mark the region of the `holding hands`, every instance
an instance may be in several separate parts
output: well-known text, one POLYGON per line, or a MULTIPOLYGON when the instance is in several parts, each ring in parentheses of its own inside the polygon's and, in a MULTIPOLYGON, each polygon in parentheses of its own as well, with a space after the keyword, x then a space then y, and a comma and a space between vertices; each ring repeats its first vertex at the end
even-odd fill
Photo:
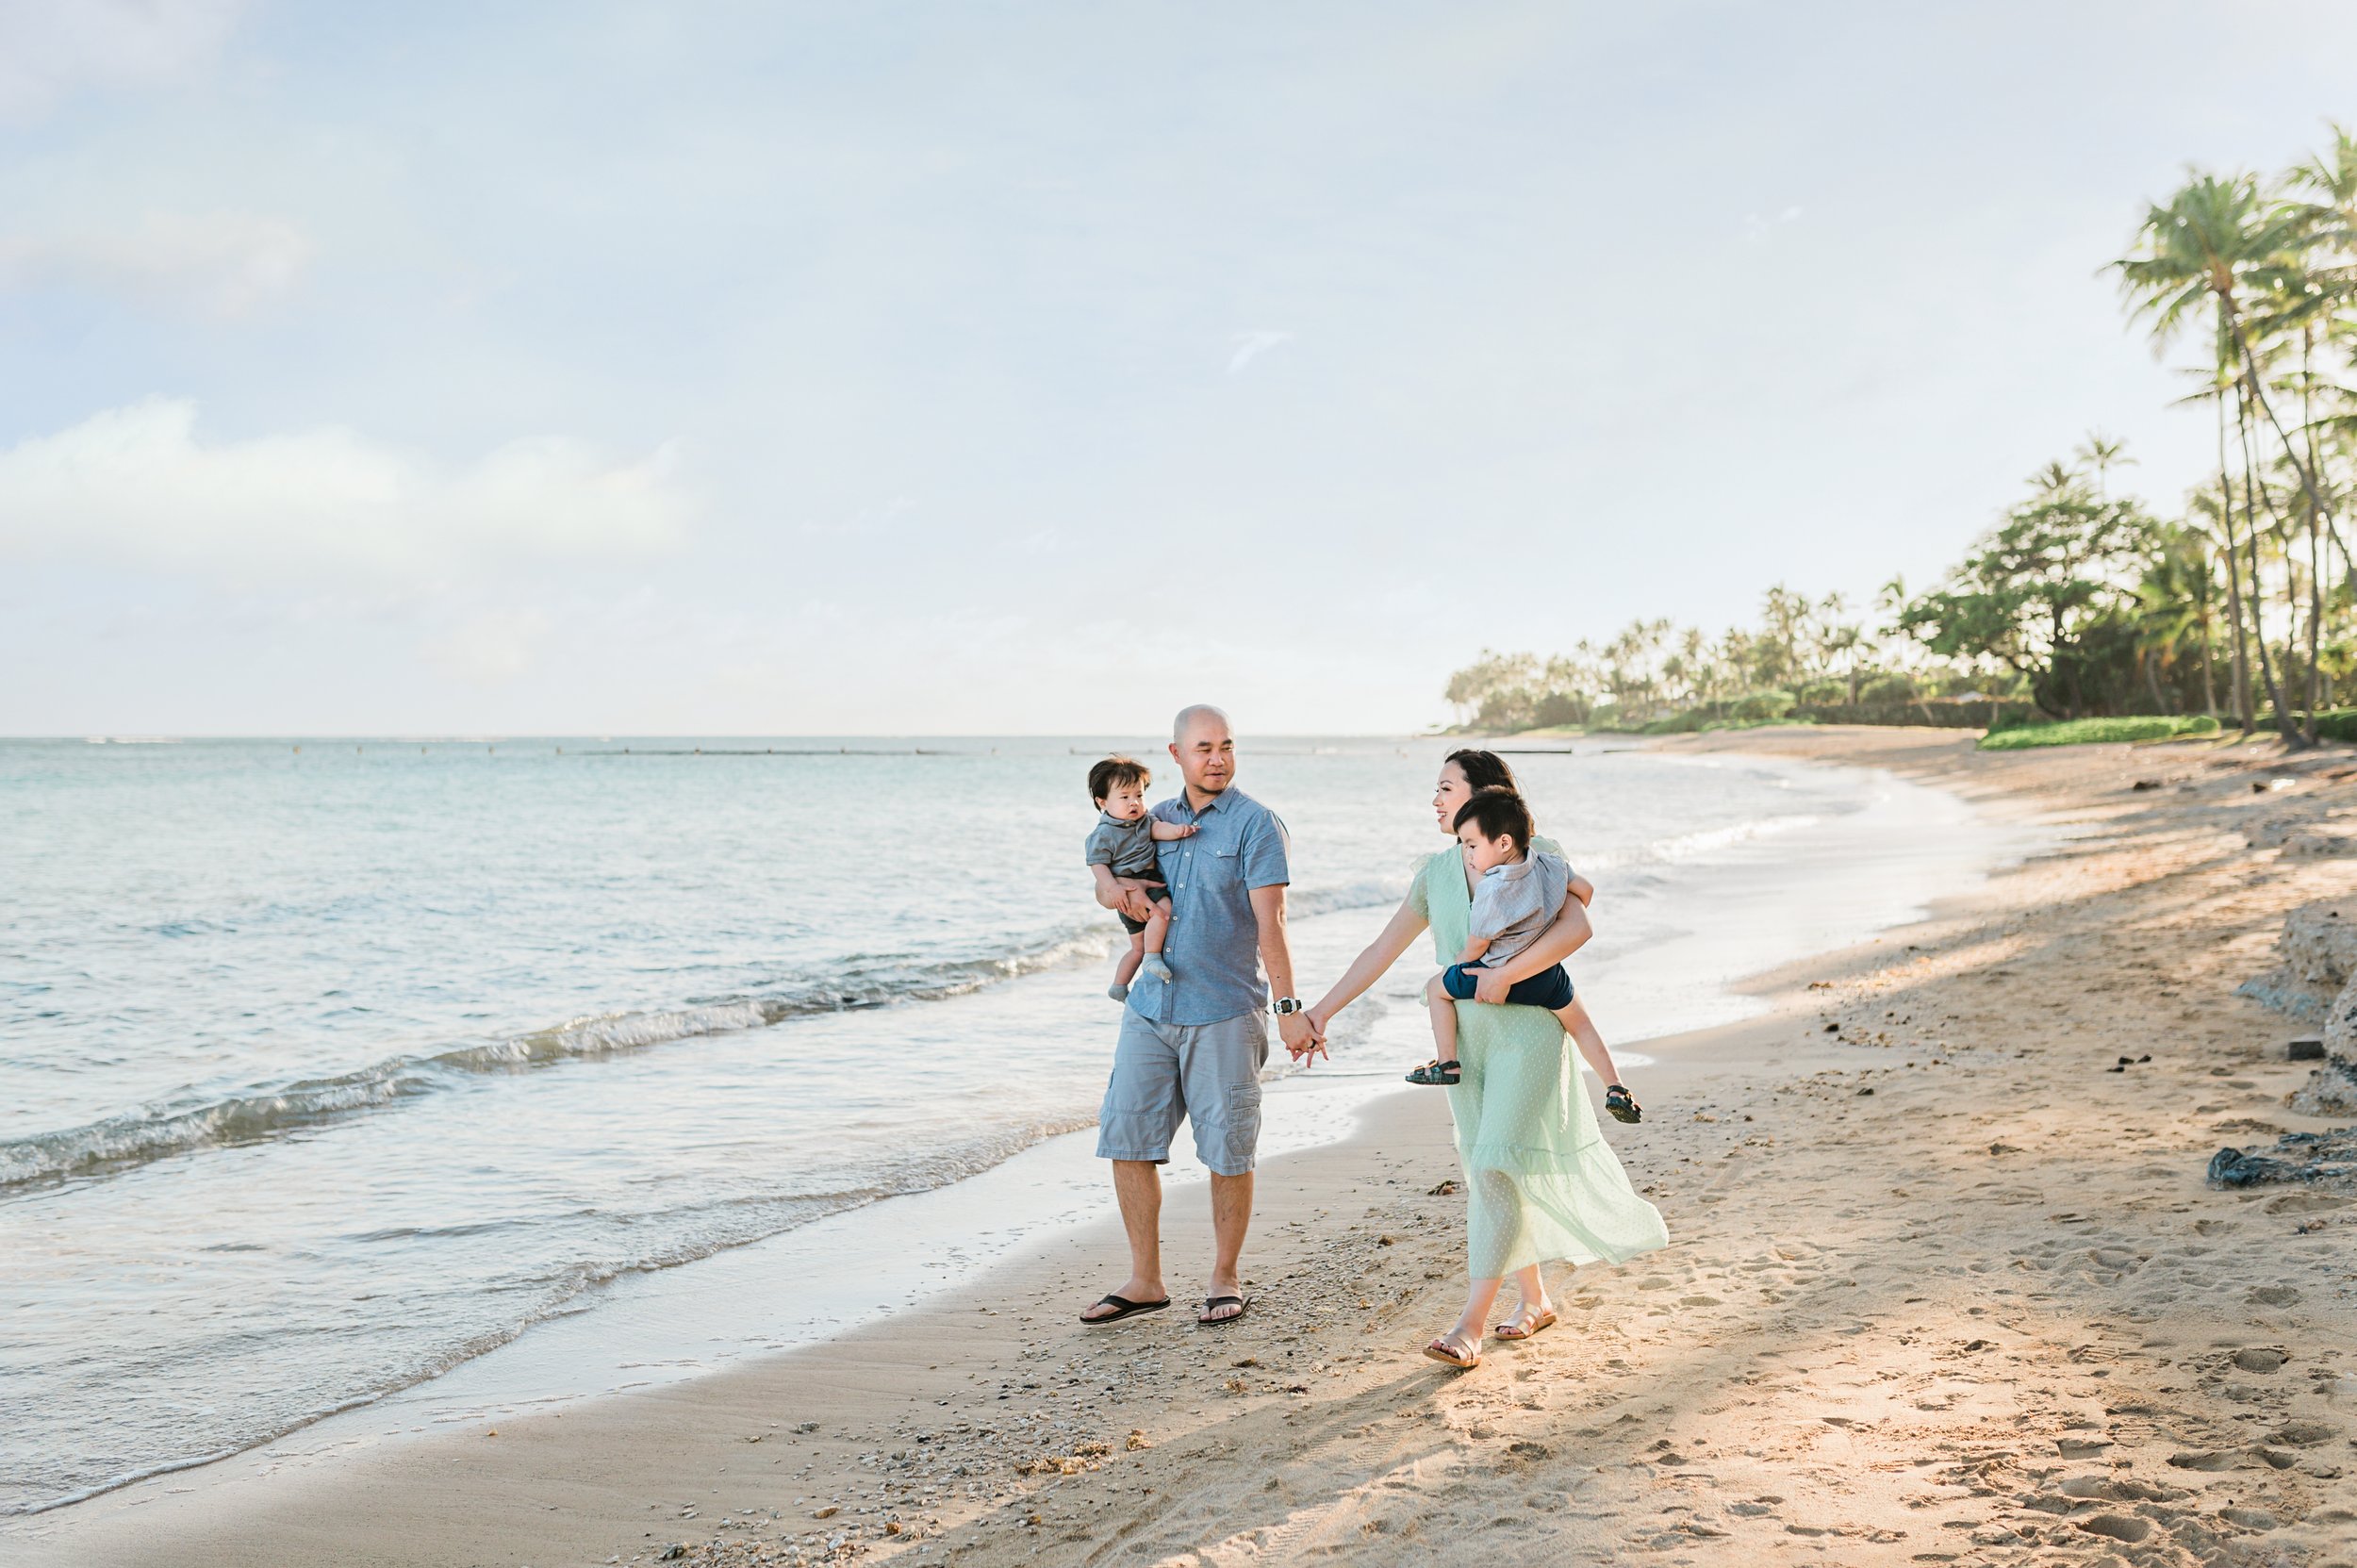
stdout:
POLYGON ((1280 1037, 1292 1058, 1306 1065, 1316 1057, 1327 1054, 1324 1022, 1311 1011, 1306 1010, 1278 1016, 1278 1027, 1280 1037))

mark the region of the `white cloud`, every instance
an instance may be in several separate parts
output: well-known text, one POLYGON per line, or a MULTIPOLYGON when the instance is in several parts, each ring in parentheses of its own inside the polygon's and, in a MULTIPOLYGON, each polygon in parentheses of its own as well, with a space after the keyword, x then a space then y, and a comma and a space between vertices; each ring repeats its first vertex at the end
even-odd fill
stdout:
POLYGON ((423 582, 486 560, 624 555, 661 549, 681 537, 692 503, 674 480, 675 452, 668 442, 641 462, 615 464, 576 440, 553 437, 514 440, 464 467, 448 468, 336 427, 208 444, 198 437, 193 402, 152 399, 93 416, 58 434, 27 439, 0 454, 0 552, 124 562, 150 569, 292 573, 328 569, 423 582))
POLYGON ((1294 338, 1292 331, 1263 331, 1238 332, 1231 336, 1231 355, 1225 371, 1230 375, 1239 373, 1263 354, 1294 338))
POLYGON ((25 118, 40 113, 78 88, 148 85, 182 76, 209 62, 246 7, 246 0, 0 0, 0 118, 25 118))
POLYGON ((0 288, 59 284, 126 296, 141 302, 207 315, 235 317, 297 283, 312 256, 313 244, 302 228, 287 219, 234 212, 196 214, 150 213, 135 229, 34 237, 0 237, 0 288))

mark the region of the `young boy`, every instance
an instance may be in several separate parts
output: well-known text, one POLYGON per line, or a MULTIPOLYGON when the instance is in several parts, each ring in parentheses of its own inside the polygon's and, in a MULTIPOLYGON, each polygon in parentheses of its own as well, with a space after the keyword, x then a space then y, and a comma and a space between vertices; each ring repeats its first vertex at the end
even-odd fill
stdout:
MULTIPOLYGON (((1459 1081, 1456 1001, 1475 999, 1479 968, 1498 968, 1532 945, 1557 919, 1578 880, 1560 855, 1530 849, 1533 820, 1520 795, 1509 789, 1495 787, 1476 791, 1457 813, 1454 823, 1467 867, 1477 876, 1470 910, 1468 940, 1457 962, 1428 982, 1426 991, 1438 1053, 1434 1062, 1407 1075, 1411 1083, 1446 1085, 1459 1081)), ((1574 1005, 1574 987, 1560 963, 1511 985, 1506 1004, 1542 1006, 1555 1014, 1607 1086, 1606 1108, 1616 1119, 1634 1123, 1642 1113, 1622 1084, 1600 1038, 1581 1009, 1574 1005)))
POLYGON ((1149 900, 1150 916, 1142 922, 1122 912, 1120 919, 1130 935, 1129 949, 1119 961, 1108 995, 1117 1001, 1126 1001, 1129 982, 1142 967, 1165 983, 1174 976, 1162 955, 1168 926, 1169 894, 1160 867, 1155 843, 1186 838, 1197 831, 1195 825, 1164 822, 1148 817, 1144 796, 1151 775, 1140 762, 1115 755, 1092 766, 1088 779, 1091 797, 1100 812, 1100 820, 1087 838, 1085 860, 1101 885, 1109 883, 1141 887, 1149 900))

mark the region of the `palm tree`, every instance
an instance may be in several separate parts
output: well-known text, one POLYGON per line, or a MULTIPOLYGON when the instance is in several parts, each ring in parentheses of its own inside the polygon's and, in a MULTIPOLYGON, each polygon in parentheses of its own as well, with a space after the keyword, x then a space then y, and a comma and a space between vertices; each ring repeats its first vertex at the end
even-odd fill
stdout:
MULTIPOLYGON (((2290 220, 2299 226, 2308 250, 2311 274, 2296 305, 2301 343, 2300 393, 2308 473, 2320 479, 2324 470, 2317 446, 2316 351, 2320 334, 2330 347, 2348 328, 2348 311, 2357 304, 2357 135, 2333 123, 2329 147, 2292 171, 2287 184, 2314 199, 2286 203, 2290 220)), ((2310 539, 2310 637, 2308 680, 2309 738, 2315 738, 2315 714, 2320 701, 2323 558, 2317 535, 2320 528, 2341 553, 2346 581, 2357 590, 2357 566, 2332 518, 2310 498, 2307 509, 2310 539)))
POLYGON ((2078 487, 2081 483, 2081 475, 2059 461, 2052 461, 2028 476, 2026 481, 2036 499, 2043 501, 2052 500, 2066 494, 2078 487))
MULTIPOLYGON (((2267 203, 2254 175, 2240 172, 2228 177, 2198 173, 2165 206, 2151 206, 2139 232, 2137 254, 2114 262, 2133 320, 2148 320, 2157 354, 2206 305, 2213 319, 2213 346, 2218 370, 2220 481, 2226 496, 2223 517, 2228 536, 2230 605, 2235 619, 2238 716, 2247 734, 2251 729, 2249 662, 2243 648, 2242 604, 2233 535, 2232 482, 2224 450, 2224 397, 2235 395, 2238 428, 2247 429, 2247 404, 2254 398, 2266 408, 2264 381, 2244 325, 2252 295, 2279 286, 2299 249, 2297 226, 2267 203)), ((2288 741, 2299 735, 2279 700, 2276 722, 2288 741)), ((2260 664, 2273 688, 2272 671, 2262 635, 2259 640, 2260 664)), ((2258 603, 2254 541, 2252 610, 2255 620, 2258 603)), ((2303 482, 2314 499, 2316 488, 2303 472, 2303 482)))
POLYGON ((2127 455, 2124 442, 2108 437, 2100 431, 2091 431, 2072 455, 2085 469, 2091 469, 2095 474, 2098 503, 2108 503, 2107 474, 2111 468, 2136 465, 2137 459, 2127 455))
POLYGON ((2300 461, 2267 396, 2248 326, 2254 295, 2283 291, 2298 273, 2308 239, 2299 215, 2267 199, 2255 174, 2240 172, 2228 176, 2198 173, 2165 206, 2151 206, 2139 232, 2138 254, 2114 262, 2134 320, 2151 317, 2156 353, 2204 303, 2214 306, 2217 338, 2231 352, 2244 387, 2294 460, 2311 504, 2330 516, 2315 474, 2300 461))
MULTIPOLYGON (((2296 724, 2277 680, 2264 630, 2264 588, 2259 550, 2258 497, 2264 488, 2253 461, 2249 417, 2250 402, 2246 380, 2236 404, 2236 423, 2244 469, 2245 540, 2248 549, 2253 642, 2257 651, 2259 667, 2279 732, 2287 742, 2300 742, 2304 738, 2296 724)), ((2270 517, 2275 517, 2272 498, 2266 500, 2270 517)))

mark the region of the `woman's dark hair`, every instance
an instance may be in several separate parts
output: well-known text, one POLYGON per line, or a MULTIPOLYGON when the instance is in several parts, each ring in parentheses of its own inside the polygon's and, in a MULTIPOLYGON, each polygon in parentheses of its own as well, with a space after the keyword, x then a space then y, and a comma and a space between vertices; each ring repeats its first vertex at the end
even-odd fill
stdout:
POLYGON ((1443 763, 1456 763, 1473 790, 1500 789, 1518 793, 1518 786, 1509 766, 1493 751, 1475 749, 1461 749, 1448 754, 1443 763))
POLYGON ((1092 801, 1100 804, 1109 798, 1116 787, 1134 786, 1142 790, 1150 784, 1150 773, 1144 765, 1130 758, 1116 755, 1103 759, 1093 766, 1087 778, 1092 801))
POLYGON ((1508 787, 1489 787, 1476 790, 1453 817, 1452 830, 1459 829, 1469 821, 1475 823, 1485 839, 1493 840, 1501 836, 1509 837, 1518 852, 1526 853, 1534 829, 1532 816, 1521 797, 1508 787))

